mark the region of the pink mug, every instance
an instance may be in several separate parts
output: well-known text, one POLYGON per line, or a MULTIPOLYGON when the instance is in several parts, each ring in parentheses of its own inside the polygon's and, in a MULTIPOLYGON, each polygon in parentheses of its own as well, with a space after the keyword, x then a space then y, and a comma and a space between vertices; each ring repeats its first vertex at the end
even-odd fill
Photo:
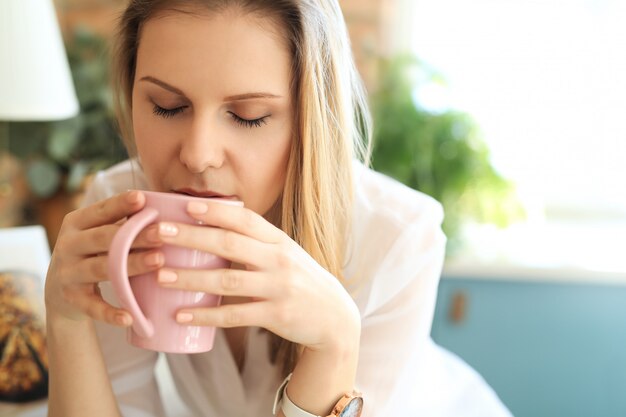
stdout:
MULTIPOLYGON (((201 308, 218 306, 221 301, 221 296, 206 293, 164 288, 158 284, 156 271, 128 278, 127 263, 129 251, 133 241, 141 231, 149 225, 163 221, 191 224, 201 223, 187 214, 187 204, 192 201, 207 202, 204 198, 169 193, 142 191, 147 199, 144 208, 129 218, 121 227, 112 240, 109 251, 108 266, 109 275, 112 287, 121 304, 133 317, 133 324, 128 330, 128 341, 138 347, 167 353, 197 353, 212 350, 216 328, 204 326, 182 325, 176 322, 175 316, 180 308, 201 308)), ((226 268, 230 265, 227 260, 206 252, 172 245, 163 245, 161 249, 164 256, 164 266, 170 268, 193 269, 209 269, 226 268)), ((212 199, 221 203, 243 206, 243 202, 223 199, 212 199)))

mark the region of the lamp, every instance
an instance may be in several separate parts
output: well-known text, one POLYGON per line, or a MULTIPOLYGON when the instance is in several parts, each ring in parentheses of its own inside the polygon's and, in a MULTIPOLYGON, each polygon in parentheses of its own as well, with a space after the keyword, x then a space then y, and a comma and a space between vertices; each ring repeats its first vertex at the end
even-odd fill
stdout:
POLYGON ((9 155, 9 121, 41 121, 66 119, 78 114, 79 106, 73 84, 65 50, 52 0, 0 0, 0 209, 10 203, 15 204, 19 192, 14 186, 16 163, 9 155))
MULTIPOLYGON (((0 121, 37 121, 66 119, 78 114, 79 106, 74 88, 66 55, 52 0, 1 0, 0 8, 0 121)), ((0 132, 0 149, 8 149, 8 123, 0 123, 3 132, 0 132)))

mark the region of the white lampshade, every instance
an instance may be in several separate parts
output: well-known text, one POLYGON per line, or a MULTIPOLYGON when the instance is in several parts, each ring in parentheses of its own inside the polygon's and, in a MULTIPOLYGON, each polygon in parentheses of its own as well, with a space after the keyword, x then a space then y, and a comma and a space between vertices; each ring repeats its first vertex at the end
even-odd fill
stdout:
POLYGON ((27 121, 65 119, 78 114, 79 107, 55 11, 52 0, 0 0, 0 120, 27 121))

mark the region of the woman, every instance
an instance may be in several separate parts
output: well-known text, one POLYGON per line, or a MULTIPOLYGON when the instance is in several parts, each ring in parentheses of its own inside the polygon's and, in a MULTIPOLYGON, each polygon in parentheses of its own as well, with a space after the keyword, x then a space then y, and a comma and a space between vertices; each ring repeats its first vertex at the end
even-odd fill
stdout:
MULTIPOLYGON (((367 416, 410 415, 411 382, 419 370, 423 348, 428 342, 445 243, 440 227, 443 212, 437 202, 366 168, 358 159, 367 161, 369 145, 367 107, 353 63, 342 15, 336 0, 131 0, 120 22, 113 69, 122 136, 133 159, 98 175, 87 195, 84 207, 65 216, 45 285, 50 359, 49 416, 163 415, 162 405, 152 372, 158 354, 128 346, 123 335, 132 320, 111 295, 106 268, 108 246, 121 221, 141 209, 146 199, 141 192, 123 192, 132 188, 206 196, 227 196, 243 200, 245 208, 215 204, 188 209, 207 226, 157 225, 142 232, 128 263, 130 276, 157 270, 162 285, 224 295, 222 307, 178 312, 179 322, 219 327, 215 349, 204 354, 166 356, 181 396, 196 414, 210 416, 269 416, 277 390, 306 415, 328 416, 345 393, 363 396, 367 416), (192 272, 162 268, 161 243, 181 245, 222 254, 224 238, 228 242, 231 270, 192 272), (278 386, 290 374, 286 389, 278 386)), ((278 414, 295 415, 284 407, 278 414)))

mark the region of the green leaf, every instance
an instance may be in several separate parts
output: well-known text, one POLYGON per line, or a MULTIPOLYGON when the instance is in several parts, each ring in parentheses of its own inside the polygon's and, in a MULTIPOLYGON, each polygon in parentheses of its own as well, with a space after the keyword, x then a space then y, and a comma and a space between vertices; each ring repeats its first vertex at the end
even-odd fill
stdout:
POLYGON ((65 162, 69 160, 80 140, 80 134, 83 128, 82 118, 76 117, 71 119, 60 122, 54 123, 52 133, 48 143, 48 154, 55 160, 59 162, 65 162))
POLYGON ((449 238, 448 243, 457 244, 459 228, 468 219, 484 222, 490 222, 501 226, 523 217, 523 211, 511 183, 500 176, 492 167, 487 146, 482 139, 478 127, 470 115, 452 110, 434 113, 426 110, 415 101, 416 92, 421 86, 435 83, 445 87, 445 80, 436 70, 412 56, 399 56, 381 59, 379 89, 370 97, 374 126, 374 146, 371 163, 375 169, 391 176, 411 187, 432 196, 443 204, 446 214, 443 227, 449 238))
POLYGON ((31 190, 38 196, 42 198, 49 197, 55 193, 59 187, 61 180, 61 175, 59 167, 51 161, 43 159, 35 159, 28 164, 26 172, 26 176, 31 190))
POLYGON ((90 170, 90 166, 87 162, 79 161, 79 162, 72 164, 70 170, 67 180, 66 185, 67 191, 72 192, 72 193, 79 190, 82 184, 84 178, 89 174, 90 170))
POLYGON ((8 132, 9 149, 13 154, 22 159, 26 159, 35 155, 39 155, 45 152, 47 140, 50 133, 50 122, 10 122, 8 132))

